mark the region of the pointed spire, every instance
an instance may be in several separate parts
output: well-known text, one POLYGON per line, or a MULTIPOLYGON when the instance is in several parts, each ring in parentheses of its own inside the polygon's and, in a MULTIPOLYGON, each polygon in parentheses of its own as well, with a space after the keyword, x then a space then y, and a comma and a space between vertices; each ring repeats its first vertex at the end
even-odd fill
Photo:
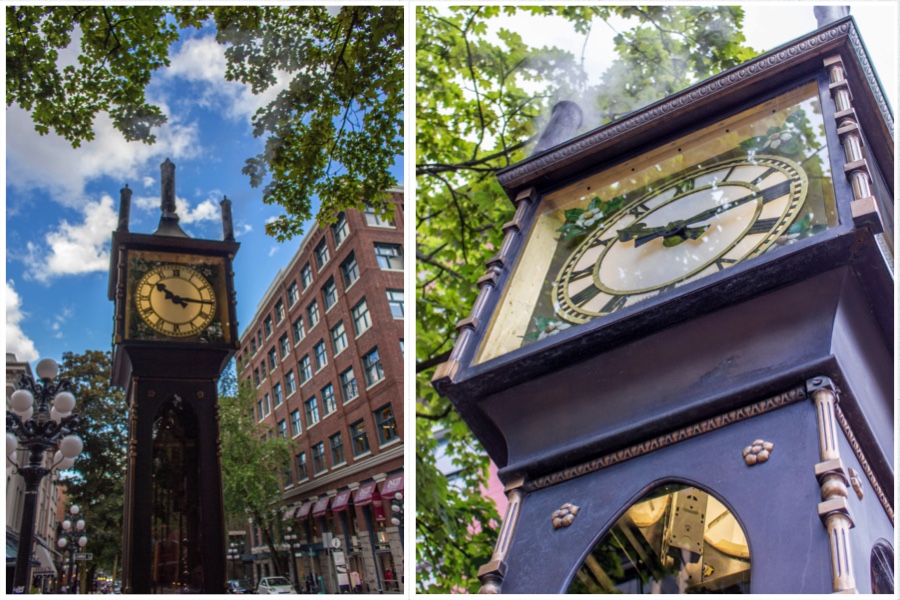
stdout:
POLYGON ((161 175, 161 216, 158 228, 154 235, 163 235, 177 237, 189 237, 180 227, 178 223, 180 217, 176 214, 175 189, 175 166, 168 158, 160 165, 161 175))

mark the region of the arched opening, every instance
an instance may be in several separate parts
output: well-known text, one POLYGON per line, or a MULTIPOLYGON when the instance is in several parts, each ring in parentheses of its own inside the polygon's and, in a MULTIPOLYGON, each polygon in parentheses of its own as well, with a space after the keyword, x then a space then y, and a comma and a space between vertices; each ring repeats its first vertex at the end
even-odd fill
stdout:
POLYGON ((153 469, 152 526, 153 562, 152 567, 153 593, 178 593, 200 591, 203 581, 203 572, 200 556, 201 545, 200 526, 198 432, 197 419, 189 407, 185 406, 180 397, 175 395, 159 408, 153 426, 153 469))
POLYGON ((654 489, 631 506, 591 550, 570 584, 567 593, 750 593, 750 553, 746 537, 739 523, 725 505, 713 495, 701 489, 680 484, 668 483, 654 489))
POLYGON ((893 548, 887 540, 880 539, 874 544, 870 556, 871 585, 873 594, 894 594, 894 555, 893 548))

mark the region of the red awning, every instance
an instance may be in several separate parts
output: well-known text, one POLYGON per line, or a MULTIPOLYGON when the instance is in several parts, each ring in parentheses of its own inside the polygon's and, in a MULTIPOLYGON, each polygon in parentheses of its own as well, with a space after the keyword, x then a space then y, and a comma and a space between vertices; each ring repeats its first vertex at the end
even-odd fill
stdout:
POLYGON ((377 493, 377 482, 372 481, 364 484, 359 487, 354 497, 354 503, 357 507, 371 504, 377 493))
POLYGON ((341 511, 346 510, 349 502, 352 491, 350 490, 345 490, 338 493, 335 497, 331 509, 334 514, 341 511))
POLYGON ((331 497, 325 496, 317 501, 312 511, 312 517, 319 517, 325 515, 330 498, 331 497))
POLYGON ((293 506, 285 512, 283 519, 283 521, 288 521, 292 519, 295 513, 299 507, 297 506, 293 506))
POLYGON ((404 477, 402 472, 387 477, 381 488, 381 496, 387 499, 393 499, 395 493, 399 492, 402 493, 404 488, 404 477))
POLYGON ((296 518, 300 520, 304 520, 308 518, 312 504, 311 502, 305 502, 296 513, 296 518))

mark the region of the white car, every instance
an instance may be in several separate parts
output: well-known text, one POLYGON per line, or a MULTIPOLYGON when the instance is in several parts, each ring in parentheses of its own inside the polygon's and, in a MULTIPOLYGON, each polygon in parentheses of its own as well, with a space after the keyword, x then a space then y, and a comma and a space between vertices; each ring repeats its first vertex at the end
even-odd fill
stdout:
POLYGON ((291 584, 286 578, 278 576, 272 577, 265 577, 260 580, 257 589, 257 594, 289 594, 293 593, 291 584))

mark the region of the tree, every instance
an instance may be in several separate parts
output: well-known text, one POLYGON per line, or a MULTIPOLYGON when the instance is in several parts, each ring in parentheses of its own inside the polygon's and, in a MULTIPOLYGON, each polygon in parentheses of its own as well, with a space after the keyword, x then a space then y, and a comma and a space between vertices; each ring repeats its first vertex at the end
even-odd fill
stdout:
POLYGON ((286 212, 265 229, 280 241, 302 234, 302 222, 312 217, 310 199, 317 194, 321 202, 317 217, 320 224, 331 223, 344 208, 362 208, 362 198, 384 212, 391 206, 384 191, 397 183, 388 170, 402 150, 403 98, 403 7, 347 6, 336 10, 323 7, 192 7, 8 6, 7 10, 7 105, 17 104, 30 112, 38 133, 53 131, 76 146, 94 138, 93 123, 98 113, 107 113, 126 140, 154 144, 154 130, 167 121, 160 108, 148 102, 144 93, 154 71, 169 64, 169 52, 183 28, 200 28, 208 19, 217 27, 217 41, 225 47, 228 80, 248 84, 257 95, 275 85, 278 70, 292 74, 290 85, 253 117, 254 136, 267 138, 264 152, 247 159, 243 170, 254 187, 263 185, 263 202, 280 204, 286 212), (59 66, 59 54, 72 43, 78 28, 81 39, 77 65, 59 66))
POLYGON ((586 114, 583 130, 593 129, 707 77, 752 58, 758 53, 744 45, 742 30, 743 11, 738 7, 625 6, 531 7, 418 7, 416 69, 417 87, 417 214, 416 227, 417 286, 416 291, 417 345, 417 562, 422 570, 416 583, 419 591, 477 590, 476 568, 489 560, 498 514, 482 497, 489 460, 447 399, 439 397, 430 384, 435 367, 448 358, 455 336, 455 323, 467 316, 479 291, 474 282, 485 272, 484 264, 500 247, 503 235, 500 226, 511 219, 513 208, 494 176, 499 169, 525 159, 530 144, 537 139, 537 122, 558 99, 576 99, 586 114), (514 32, 500 28, 493 42, 488 34, 488 22, 526 13, 539 16, 559 15, 571 23, 573 34, 587 38, 598 26, 601 34, 613 30, 616 57, 597 85, 590 85, 582 60, 556 48, 535 47, 514 32), (457 484, 448 486, 436 463, 434 434, 439 431, 447 432, 442 450, 461 472, 457 484), (616 31, 616 18, 630 18, 628 30, 616 31))
POLYGON ((290 468, 292 453, 292 443, 288 440, 273 434, 271 426, 264 423, 257 423, 253 416, 253 406, 257 397, 249 382, 237 383, 233 368, 228 368, 220 381, 219 414, 220 435, 222 440, 222 473, 225 510, 231 522, 244 522, 248 516, 252 517, 254 525, 258 526, 267 545, 278 575, 291 577, 275 546, 276 533, 280 531, 280 515, 276 510, 281 500, 283 487, 282 475, 286 467, 290 468))
POLYGON ((88 349, 84 354, 63 353, 60 375, 72 380, 77 403, 74 411, 79 417, 78 434, 84 442, 83 452, 76 460, 72 469, 64 473, 64 482, 70 503, 81 506, 81 516, 85 521, 90 550, 94 557, 90 569, 102 568, 111 572, 122 544, 122 522, 127 443, 127 408, 123 390, 110 384, 111 353, 88 349))

